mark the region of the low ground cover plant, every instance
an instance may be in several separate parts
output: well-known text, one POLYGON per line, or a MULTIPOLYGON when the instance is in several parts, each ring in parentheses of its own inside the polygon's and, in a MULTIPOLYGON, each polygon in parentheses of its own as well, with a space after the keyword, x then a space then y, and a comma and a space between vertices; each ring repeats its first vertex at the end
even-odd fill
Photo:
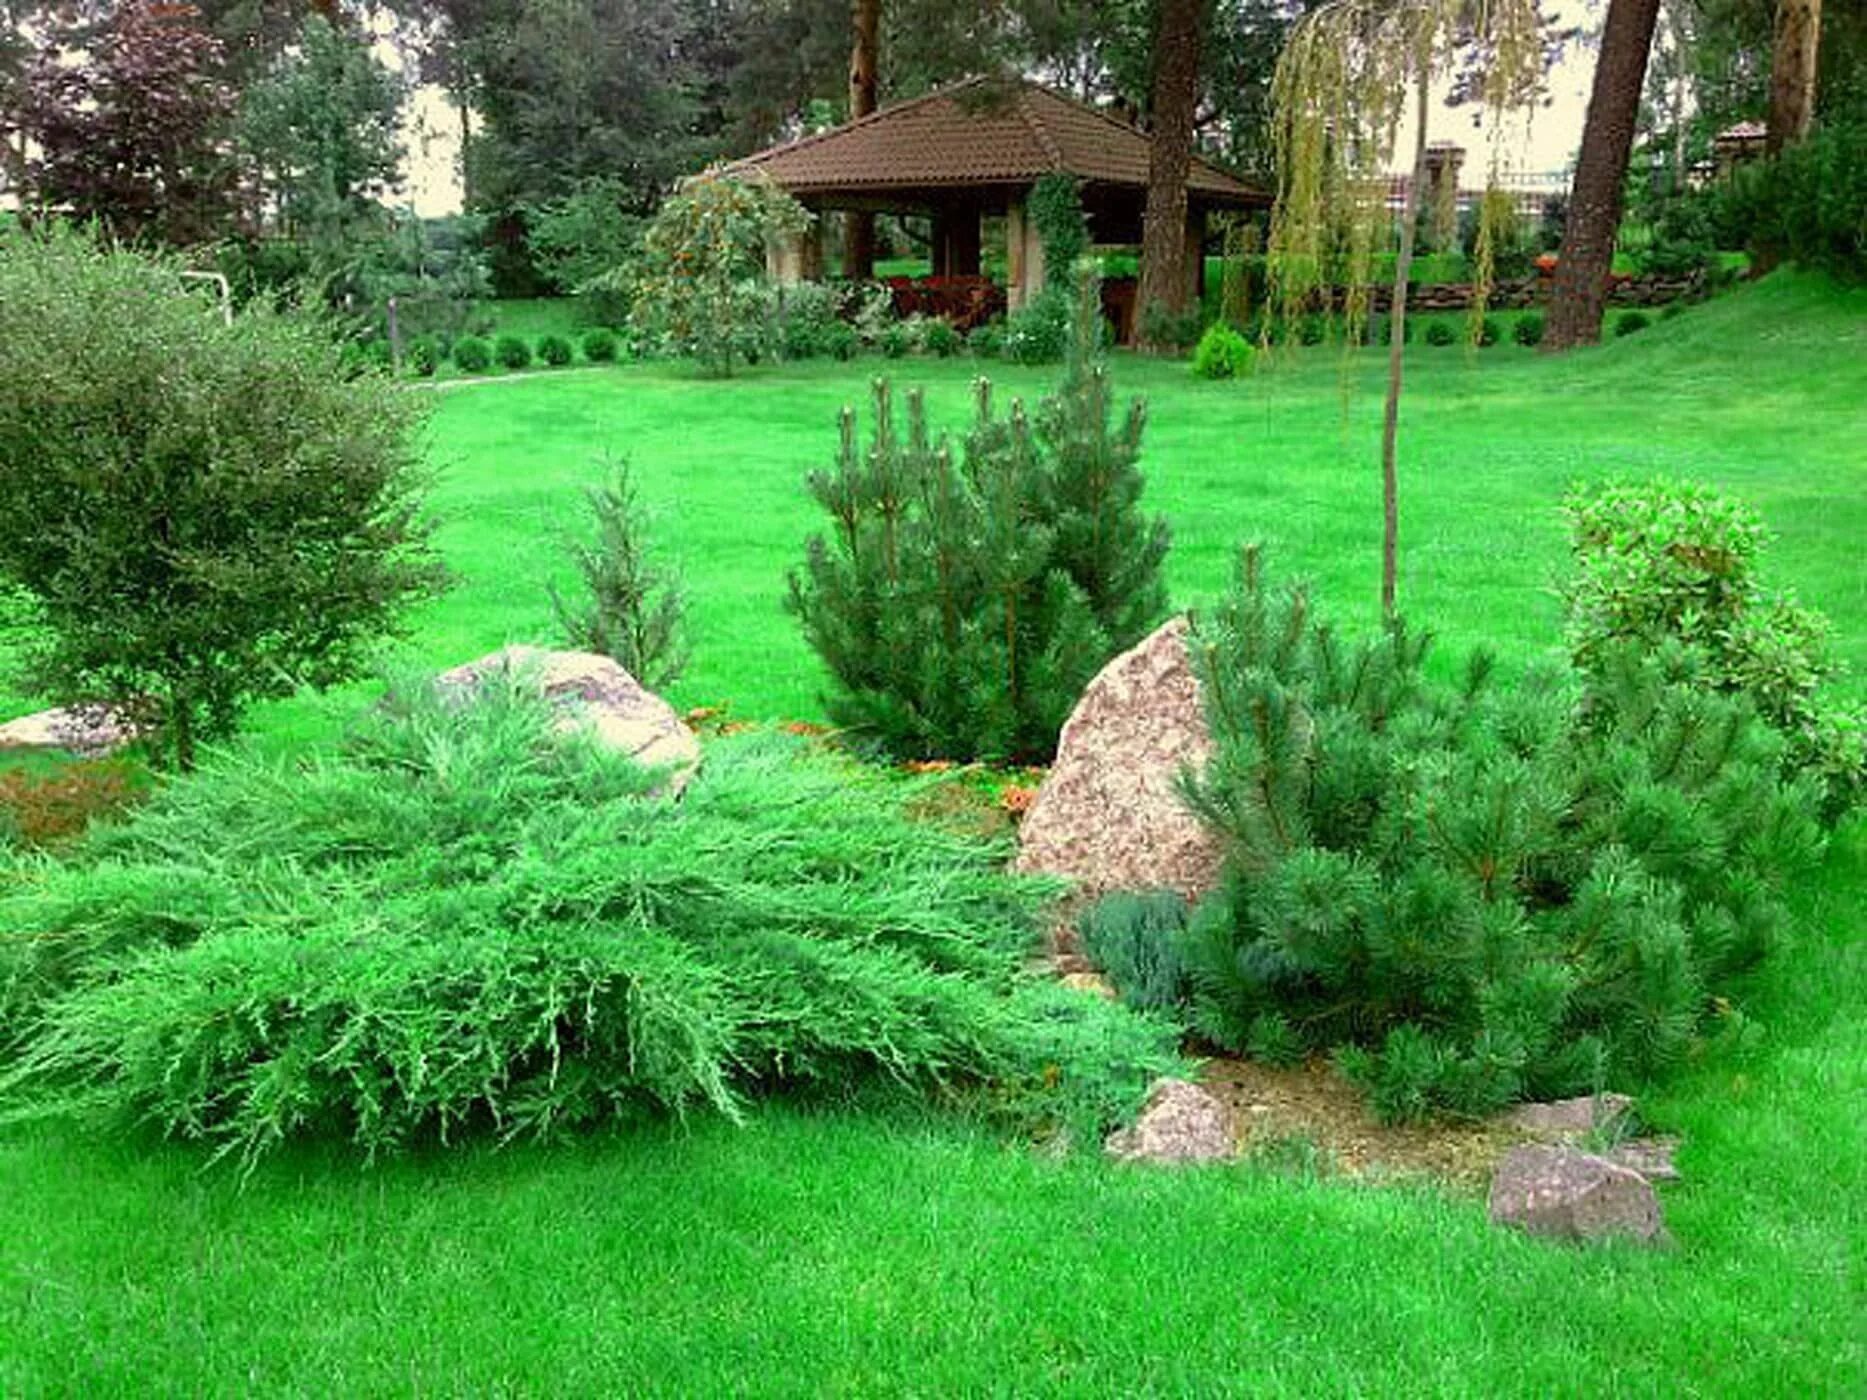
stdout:
POLYGON ((1005 873, 1002 849, 906 817, 899 783, 775 734, 718 740, 681 796, 652 791, 657 776, 580 735, 554 734, 549 707, 521 683, 492 686, 470 705, 405 686, 342 749, 275 765, 229 753, 170 785, 124 826, 97 831, 67 862, 34 866, 0 900, 0 1101, 10 1116, 103 1113, 251 1159, 292 1138, 336 1135, 372 1152, 475 1132, 528 1138, 645 1113, 744 1113, 758 1096, 791 1086, 889 1080, 922 1089, 978 1090, 982 1104, 1091 1130, 1134 1110, 1150 1076, 1173 1068, 1173 1028, 1027 974, 1043 886, 1005 873))
POLYGON ((1823 847, 1810 782, 1780 778, 1781 742, 1740 702, 1708 691, 1676 644, 1657 658, 1622 647, 1583 690, 1555 672, 1500 686, 1484 653, 1474 654, 1456 685, 1434 683, 1422 668, 1430 639, 1397 623, 1376 636, 1347 638, 1317 616, 1305 589, 1266 585, 1256 551, 1247 552, 1234 593, 1197 627, 1193 648, 1215 751, 1203 774, 1186 778, 1185 795, 1225 849, 1225 884, 1176 932, 1146 979, 1153 988, 1184 978, 1198 1029, 1223 1047, 1272 1059, 1331 1051, 1387 1119, 1488 1114, 1514 1101, 1637 1083, 1679 1063, 1708 1030, 1740 1024, 1717 1001, 1770 947, 1787 920, 1786 893, 1823 847))
POLYGON ((809 540, 804 566, 790 577, 790 605, 837 684, 826 703, 834 720, 901 757, 1041 761, 1053 753, 1058 731, 1087 681, 1112 655, 1139 640, 1166 612, 1162 564, 1169 544, 1165 523, 1142 513, 1138 461, 1145 414, 1139 400, 1119 415, 1099 348, 1098 293, 1092 276, 1079 289, 1069 364, 1061 384, 1030 419, 1018 401, 1003 418, 994 409, 989 382, 979 381, 976 420, 959 447, 930 431, 919 394, 909 395, 903 436, 888 383, 876 384, 871 442, 859 445, 854 409, 844 408, 837 464, 810 477, 809 489, 830 519, 830 531, 809 540))

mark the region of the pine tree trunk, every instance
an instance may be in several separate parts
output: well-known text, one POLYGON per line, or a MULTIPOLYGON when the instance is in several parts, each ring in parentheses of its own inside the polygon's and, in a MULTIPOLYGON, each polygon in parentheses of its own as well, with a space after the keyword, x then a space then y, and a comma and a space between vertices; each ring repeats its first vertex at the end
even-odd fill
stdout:
POLYGON ((1383 423, 1382 456, 1383 488, 1383 528, 1381 597, 1383 618, 1393 618, 1396 609, 1398 529, 1397 476, 1398 415, 1403 383, 1406 313, 1418 221, 1420 193, 1427 180, 1427 167, 1430 73, 1422 70, 1418 82, 1414 160, 1402 213, 1401 232, 1390 305, 1389 371, 1383 423))
POLYGON ((1142 349, 1161 349, 1146 333, 1151 323, 1146 311, 1155 304, 1177 313, 1187 306, 1190 276, 1186 266, 1188 206, 1186 187, 1192 153, 1204 0, 1162 0, 1154 59, 1150 156, 1137 306, 1142 349))
POLYGON ((1766 152, 1773 155, 1803 139, 1808 133, 1814 109, 1818 69, 1821 0, 1778 0, 1771 77, 1771 97, 1766 140, 1766 152))
MULTIPOLYGON (((877 107, 880 14, 881 0, 851 0, 852 44, 849 75, 850 119, 854 120, 872 113, 877 107)), ((874 214, 862 211, 849 211, 844 218, 843 274, 851 280, 868 280, 874 276, 875 240, 874 214)))
POLYGON ((1598 341, 1624 196, 1624 183, 1660 0, 1610 0, 1571 195, 1570 210, 1555 276, 1543 350, 1552 352, 1598 341))

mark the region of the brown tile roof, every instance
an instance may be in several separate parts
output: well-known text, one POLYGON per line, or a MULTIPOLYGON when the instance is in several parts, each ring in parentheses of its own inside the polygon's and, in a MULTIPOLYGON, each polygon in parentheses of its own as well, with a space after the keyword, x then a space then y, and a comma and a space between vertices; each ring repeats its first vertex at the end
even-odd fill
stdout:
MULTIPOLYGON (((1025 184, 1051 172, 1066 172, 1090 182, 1139 187, 1147 185, 1149 137, 1120 119, 1039 84, 1021 79, 1007 85, 993 79, 975 78, 882 109, 848 124, 759 152, 727 166, 732 173, 762 172, 795 194, 956 186, 1025 184)), ((1189 174, 1188 191, 1222 203, 1269 203, 1269 196, 1195 155, 1189 174)))

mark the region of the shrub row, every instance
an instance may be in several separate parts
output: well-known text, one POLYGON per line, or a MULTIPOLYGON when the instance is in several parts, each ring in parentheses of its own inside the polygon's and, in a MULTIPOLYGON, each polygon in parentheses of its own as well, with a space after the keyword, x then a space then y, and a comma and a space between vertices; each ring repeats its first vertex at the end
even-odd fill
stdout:
POLYGON ((424 336, 411 342, 405 354, 405 364, 418 376, 427 377, 435 373, 445 357, 465 373, 483 373, 495 364, 512 371, 528 369, 535 361, 554 368, 571 365, 579 349, 589 363, 612 363, 618 358, 622 343, 614 330, 598 327, 583 333, 575 346, 569 338, 556 332, 541 336, 534 342, 514 334, 501 334, 491 340, 470 334, 445 342, 424 336))

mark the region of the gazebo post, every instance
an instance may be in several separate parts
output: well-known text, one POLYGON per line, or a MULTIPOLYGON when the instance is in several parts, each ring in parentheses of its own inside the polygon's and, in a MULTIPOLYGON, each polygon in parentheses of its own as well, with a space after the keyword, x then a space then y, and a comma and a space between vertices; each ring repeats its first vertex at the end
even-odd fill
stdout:
POLYGON ((766 251, 767 271, 772 280, 779 285, 794 285, 801 282, 821 280, 823 273, 821 215, 817 214, 801 232, 768 243, 766 251))
POLYGON ((1007 253, 1007 303, 1009 309, 1016 310, 1035 298, 1043 289, 1045 281, 1045 260, 1041 240, 1027 210, 1024 198, 1021 194, 1008 204, 1006 219, 1007 253))
POLYGON ((977 205, 957 203, 935 207, 932 219, 931 257, 932 271, 934 276, 977 276, 981 270, 981 212, 977 205))

